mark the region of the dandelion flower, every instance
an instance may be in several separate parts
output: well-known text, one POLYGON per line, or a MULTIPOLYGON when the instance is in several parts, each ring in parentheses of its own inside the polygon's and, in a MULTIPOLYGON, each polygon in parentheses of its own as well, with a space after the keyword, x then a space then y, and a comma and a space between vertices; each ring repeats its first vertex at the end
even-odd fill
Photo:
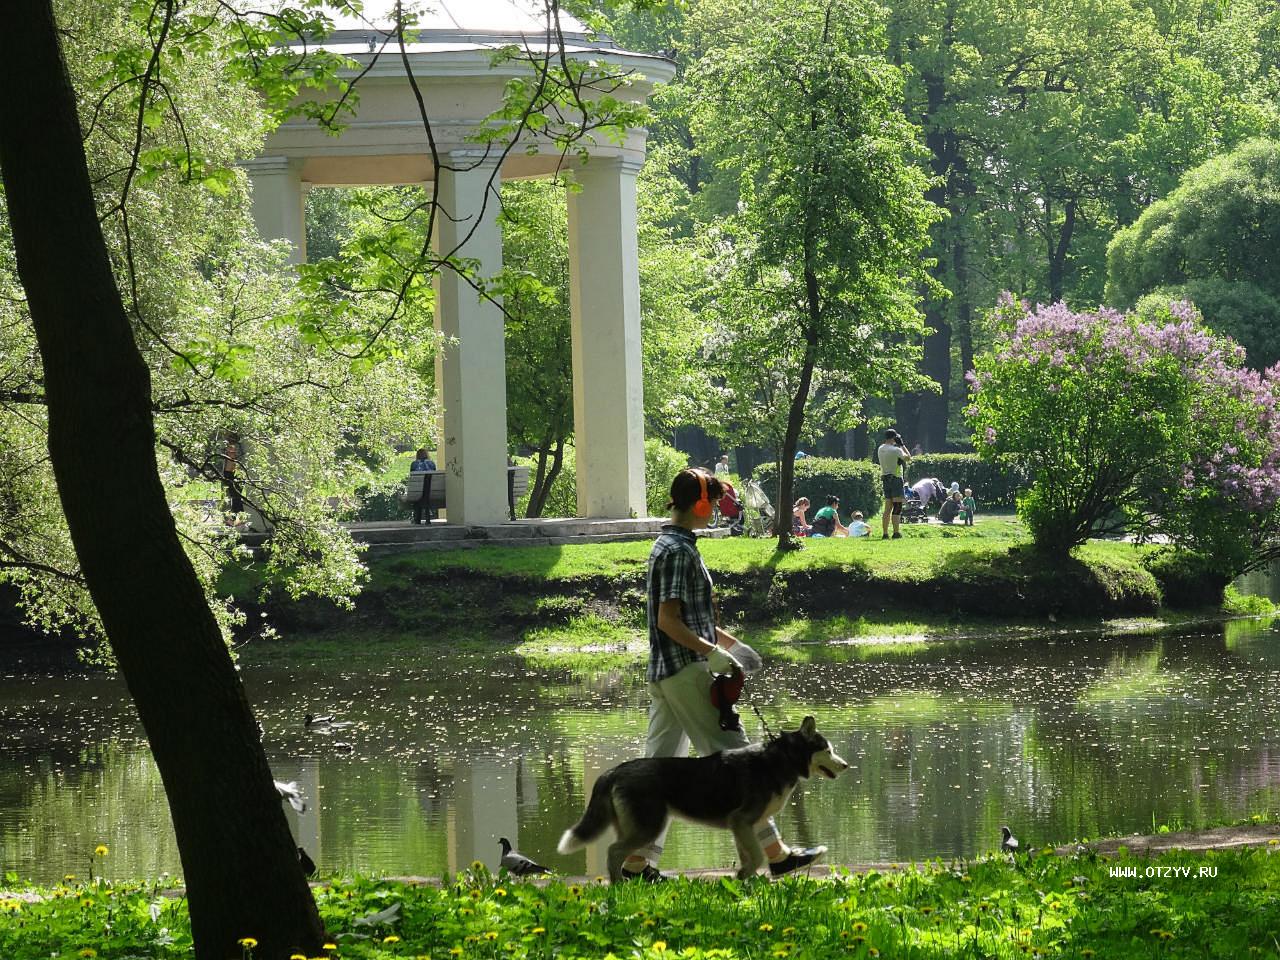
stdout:
POLYGON ((296 953, 289 956, 289 960, 307 960, 306 956, 300 953, 296 953))
POLYGON ((781 933, 782 936, 789 936, 795 933, 796 927, 788 926, 783 929, 781 933))
POLYGON ((867 923, 860 921, 853 923, 852 928, 854 932, 860 933, 865 932, 868 928, 867 923))
POLYGON ((97 956, 97 950, 87 947, 80 950, 78 954, 79 957, 89 960, 97 956))
POLYGON ((490 930, 484 933, 484 939, 491 941, 496 940, 499 935, 497 931, 490 930))
POLYGON ((451 955, 456 956, 461 956, 465 950, 460 946, 454 946, 449 951, 451 955))
POLYGON ((322 949, 329 951, 337 950, 337 944, 332 942, 327 942, 322 945, 322 949))
POLYGON ((474 860, 471 864, 471 869, 478 872, 486 870, 485 864, 478 860, 474 860))
POLYGON ((572 897, 577 897, 581 896, 582 890, 581 886, 576 885, 572 885, 568 887, 568 892, 572 897))
POLYGON ((667 945, 665 941, 655 941, 652 945, 652 950, 657 953, 664 953, 667 949, 667 945))
POLYGON ((479 889, 473 889, 469 891, 469 896, 473 899, 478 899, 483 895, 479 889))
POLYGON ((71 882, 77 879, 75 874, 66 874, 63 878, 63 882, 71 882))
POLYGON ((391 944, 399 942, 401 938, 396 935, 392 934, 383 938, 382 942, 387 944, 391 944))
POLYGON ((507 893, 506 889, 499 887, 493 891, 495 896, 502 897, 506 897, 507 893))
POLYGON ((771 932, 773 929, 773 925, 767 922, 760 924, 759 929, 762 932, 771 932))
POLYGON ((258 945, 258 941, 252 937, 244 937, 237 940, 238 944, 245 948, 252 949, 258 945))
POLYGON ((920 908, 920 913, 926 916, 930 915, 935 912, 935 908, 931 906, 924 906, 920 908))
POLYGON ((98 857, 104 857, 109 854, 109 849, 106 845, 100 844, 94 849, 94 855, 98 857))
POLYGON ((872 957, 876 957, 880 956, 880 952, 877 948, 873 946, 868 946, 868 956, 872 957))

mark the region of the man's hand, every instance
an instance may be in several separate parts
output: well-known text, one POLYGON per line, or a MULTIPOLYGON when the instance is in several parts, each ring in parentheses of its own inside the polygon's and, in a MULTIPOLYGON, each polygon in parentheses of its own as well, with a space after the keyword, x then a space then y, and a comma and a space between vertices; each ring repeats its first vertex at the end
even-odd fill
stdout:
POLYGON ((734 668, 742 670, 742 666, 738 659, 718 645, 707 657, 708 665, 711 672, 719 674, 732 672, 734 668))

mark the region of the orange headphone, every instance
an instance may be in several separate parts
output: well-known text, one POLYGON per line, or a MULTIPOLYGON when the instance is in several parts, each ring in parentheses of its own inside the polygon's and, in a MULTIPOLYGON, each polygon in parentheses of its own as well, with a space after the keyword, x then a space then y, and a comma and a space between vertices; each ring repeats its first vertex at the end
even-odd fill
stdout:
POLYGON ((706 476, 701 470, 695 472, 699 481, 701 491, 699 500, 694 503, 692 507, 692 511, 694 515, 700 518, 705 518, 710 516, 712 512, 712 505, 709 498, 708 488, 706 476))

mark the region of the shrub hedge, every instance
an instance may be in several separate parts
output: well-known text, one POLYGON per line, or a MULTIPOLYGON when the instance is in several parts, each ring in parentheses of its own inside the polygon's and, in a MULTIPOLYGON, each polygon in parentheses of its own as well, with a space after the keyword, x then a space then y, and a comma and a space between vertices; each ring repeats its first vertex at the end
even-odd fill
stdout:
MULTIPOLYGON (((858 461, 834 458, 806 457, 795 462, 794 499, 807 496, 815 508, 823 506, 827 495, 836 495, 840 500, 842 520, 854 510, 861 510, 866 518, 878 514, 883 502, 879 468, 868 461, 858 461)), ((758 465, 753 476, 771 500, 776 500, 778 475, 776 461, 758 465)), ((783 515, 787 515, 781 505, 774 503, 775 508, 783 515)))

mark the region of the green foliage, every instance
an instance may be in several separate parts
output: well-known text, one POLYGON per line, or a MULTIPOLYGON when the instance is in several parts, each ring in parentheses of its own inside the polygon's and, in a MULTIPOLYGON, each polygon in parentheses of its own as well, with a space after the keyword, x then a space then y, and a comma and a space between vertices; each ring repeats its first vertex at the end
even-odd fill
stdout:
MULTIPOLYGON (((839 496, 842 520, 854 510, 861 510, 867 519, 878 513, 884 502, 879 469, 867 462, 830 458, 806 457, 795 462, 793 503, 801 497, 808 497, 815 509, 824 505, 826 495, 839 496)), ((786 517, 791 511, 777 502, 778 469, 775 461, 757 465, 754 477, 774 503, 778 515, 786 517)))
POLYGON ((1108 249, 1108 299, 1124 307, 1140 303, 1139 313, 1148 313, 1159 300, 1186 299, 1196 303, 1212 330, 1231 336, 1246 347, 1252 367, 1263 368, 1280 359, 1280 272, 1280 141, 1253 140, 1188 172, 1171 194, 1147 208, 1135 223, 1116 234, 1108 249))
MULTIPOLYGON (((680 879, 661 884, 608 885, 555 879, 542 887, 474 864, 435 885, 356 876, 329 879, 314 891, 322 920, 346 957, 369 960, 402 956, 496 955, 520 959, 556 956, 629 956, 649 960, 677 956, 697 960, 771 956, 821 960, 837 955, 907 957, 936 960, 963 952, 1011 960, 1025 956, 1235 958, 1268 951, 1280 919, 1280 861, 1265 848, 1132 857, 1122 849, 1114 858, 1094 854, 1018 856, 1015 869, 1004 856, 882 872, 838 870, 832 879, 680 879), (1110 871, 1117 867, 1134 871, 1118 883, 1110 871)), ((0 898, 0 946, 8 960, 42 960, 53 955, 117 960, 142 955, 162 960, 187 957, 192 946, 185 898, 169 896, 157 884, 90 884, 73 881, 50 890, 18 889, 0 898)), ((251 958, 256 941, 244 940, 244 957, 251 958)))
POLYGON ((1219 563, 1214 558, 1185 550, 1163 549, 1146 556, 1143 563, 1156 579, 1167 604, 1176 609, 1203 607, 1222 603, 1224 589, 1231 578, 1221 571, 1219 563))
POLYGON ((1005 508, 1014 506, 1017 496, 1029 486, 1031 481, 1024 468, 1013 461, 985 458, 977 454, 922 454, 913 457, 909 466, 908 482, 924 477, 935 476, 949 486, 952 481, 959 482, 962 489, 971 487, 979 509, 997 507, 1005 508))
MULTIPOLYGON (((668 512, 666 505, 672 478, 680 470, 689 465, 686 455, 654 438, 645 440, 645 467, 646 501, 650 516, 665 517, 668 512)), ((565 459, 560 473, 551 487, 542 515, 546 517, 573 517, 578 515, 576 492, 576 468, 575 451, 571 444, 565 447, 565 459)), ((528 503, 529 493, 517 503, 517 516, 522 515, 528 503)), ((531 464, 531 469, 536 465, 530 458, 517 458, 518 462, 531 464)))

